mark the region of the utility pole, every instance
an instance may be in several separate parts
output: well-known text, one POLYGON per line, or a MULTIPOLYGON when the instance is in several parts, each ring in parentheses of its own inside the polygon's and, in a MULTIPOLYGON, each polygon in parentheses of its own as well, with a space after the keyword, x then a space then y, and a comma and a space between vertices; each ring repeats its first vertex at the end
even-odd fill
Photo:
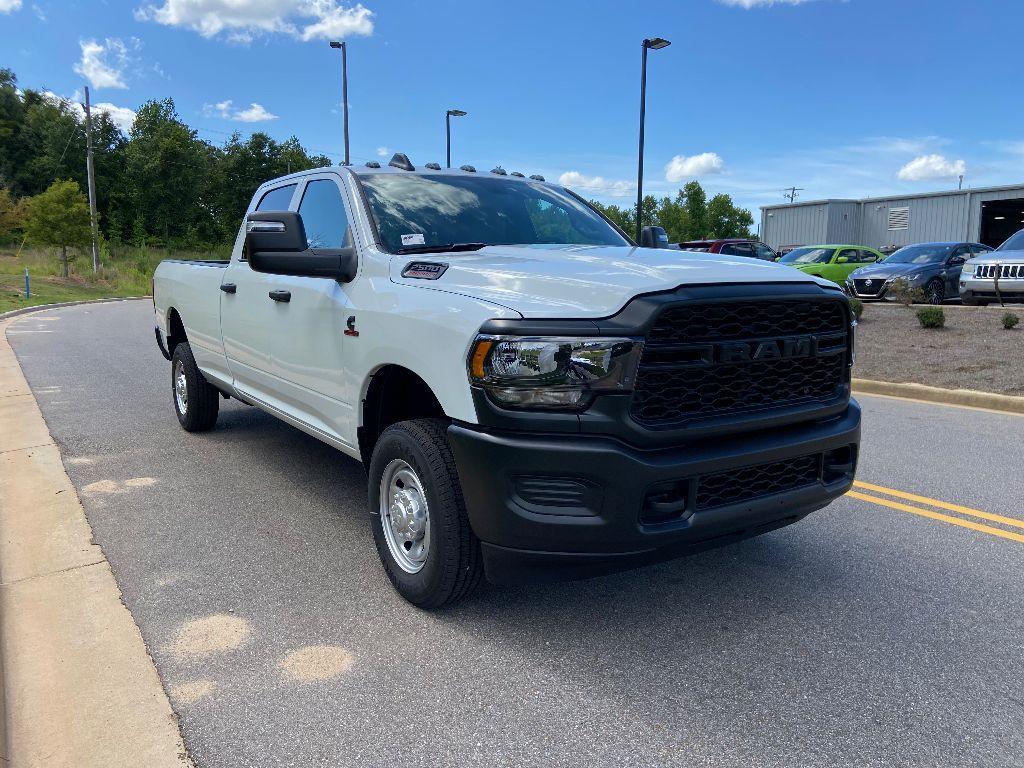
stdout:
POLYGON ((86 134, 87 140, 87 175, 88 195, 90 210, 90 218, 92 238, 92 267, 95 274, 99 267, 99 246, 98 223, 96 205, 96 197, 91 118, 91 107, 89 89, 87 85, 84 89, 85 97, 86 134))
POLYGON ((958 189, 961 190, 963 189, 964 175, 962 174, 960 175, 959 176, 959 184, 958 189))
POLYGON ((783 190, 784 195, 791 203, 795 202, 799 192, 804 191, 804 189, 802 188, 791 187, 783 190))

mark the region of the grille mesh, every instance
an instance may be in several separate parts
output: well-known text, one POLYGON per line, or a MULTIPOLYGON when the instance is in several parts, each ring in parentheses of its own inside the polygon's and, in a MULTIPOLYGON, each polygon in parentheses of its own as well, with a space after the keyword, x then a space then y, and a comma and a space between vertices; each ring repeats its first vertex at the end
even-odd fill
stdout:
POLYGON ((744 411, 791 407, 801 403, 834 400, 846 378, 847 354, 698 365, 679 352, 684 345, 736 341, 754 341, 823 333, 844 334, 840 343, 846 346, 847 317, 841 301, 763 301, 708 305, 699 303, 665 309, 648 334, 630 411, 637 422, 650 427, 666 426, 696 418, 706 418, 744 411))
POLYGON ((816 454, 702 476, 698 479, 696 506, 699 511, 738 503, 815 484, 819 481, 821 470, 821 454, 816 454))

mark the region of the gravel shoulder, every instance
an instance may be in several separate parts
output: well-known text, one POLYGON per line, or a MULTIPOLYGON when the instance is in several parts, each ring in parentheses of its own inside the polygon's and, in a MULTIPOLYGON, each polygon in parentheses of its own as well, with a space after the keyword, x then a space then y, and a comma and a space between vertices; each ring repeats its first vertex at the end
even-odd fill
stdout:
POLYGON ((946 328, 935 330, 921 328, 915 315, 917 307, 909 309, 896 305, 867 304, 857 331, 857 362, 854 373, 856 377, 880 381, 921 384, 950 389, 968 389, 1010 395, 1024 395, 1024 307, 982 308, 951 306, 945 307, 946 328), (1007 311, 1020 316, 1021 324, 1014 330, 1004 330, 1000 320, 1007 311))

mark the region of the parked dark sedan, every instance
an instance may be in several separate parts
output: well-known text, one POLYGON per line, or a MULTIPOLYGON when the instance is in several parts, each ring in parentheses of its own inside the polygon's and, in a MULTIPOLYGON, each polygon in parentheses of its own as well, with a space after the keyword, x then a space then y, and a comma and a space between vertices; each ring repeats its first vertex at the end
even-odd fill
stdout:
POLYGON ((975 243, 942 242, 912 245, 899 249, 882 262, 855 270, 846 281, 847 292, 851 295, 864 300, 891 300, 889 293, 892 284, 898 280, 905 280, 910 287, 921 290, 929 303, 940 304, 948 298, 958 296, 958 282, 964 262, 973 256, 992 251, 990 247, 975 243))

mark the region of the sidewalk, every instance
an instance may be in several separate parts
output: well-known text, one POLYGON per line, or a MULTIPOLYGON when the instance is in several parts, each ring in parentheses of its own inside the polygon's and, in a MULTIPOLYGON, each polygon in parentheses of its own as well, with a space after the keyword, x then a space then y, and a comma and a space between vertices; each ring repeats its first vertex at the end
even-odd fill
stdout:
POLYGON ((92 542, 92 533, 75 490, 65 472, 61 458, 6 337, 6 327, 15 322, 31 323, 31 318, 0 320, 0 679, 4 706, 0 744, 5 763, 18 768, 112 768, 117 767, 184 768, 190 765, 173 712, 134 620, 122 603, 120 592, 100 547, 92 542))

